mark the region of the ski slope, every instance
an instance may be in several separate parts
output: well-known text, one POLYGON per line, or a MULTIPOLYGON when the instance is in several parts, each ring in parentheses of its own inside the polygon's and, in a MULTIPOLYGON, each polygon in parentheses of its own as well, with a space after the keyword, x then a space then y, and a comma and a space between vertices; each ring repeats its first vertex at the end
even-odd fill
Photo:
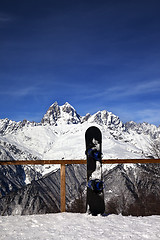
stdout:
POLYGON ((151 240, 160 240, 160 230, 159 226, 160 220, 160 216, 136 217, 127 217, 120 215, 111 215, 104 217, 100 216, 94 217, 90 215, 86 214, 72 213, 59 213, 55 214, 38 215, 22 216, 0 216, 0 239, 7 240, 27 240, 31 239, 38 240, 58 240, 62 239, 67 240, 109 240, 129 239, 140 240, 150 239, 151 240))

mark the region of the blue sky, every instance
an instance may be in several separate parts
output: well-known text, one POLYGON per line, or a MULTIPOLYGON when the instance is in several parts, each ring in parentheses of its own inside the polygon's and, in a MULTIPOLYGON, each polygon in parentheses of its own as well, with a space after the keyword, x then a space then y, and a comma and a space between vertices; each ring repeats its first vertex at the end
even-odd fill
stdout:
POLYGON ((75 108, 80 115, 84 115, 88 112, 92 114, 99 110, 105 110, 110 111, 119 116, 123 122, 132 120, 138 122, 144 121, 158 125, 160 124, 160 16, 160 0, 57 0, 0 0, 0 118, 8 118, 17 121, 25 119, 39 121, 52 103, 56 101, 61 105, 67 101, 75 108))

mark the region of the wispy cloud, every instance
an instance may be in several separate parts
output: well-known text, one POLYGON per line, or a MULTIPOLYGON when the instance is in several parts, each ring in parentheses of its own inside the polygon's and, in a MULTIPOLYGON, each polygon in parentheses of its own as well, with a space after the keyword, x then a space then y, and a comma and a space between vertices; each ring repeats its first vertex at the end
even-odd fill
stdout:
POLYGON ((137 120, 137 121, 142 122, 149 122, 149 123, 151 122, 158 126, 159 124, 160 126, 160 110, 159 108, 157 109, 146 109, 140 110, 136 112, 137 120))
POLYGON ((142 82, 144 83, 138 82, 137 84, 137 82, 129 84, 118 85, 101 90, 92 91, 91 94, 89 94, 83 98, 89 99, 90 98, 105 97, 108 99, 118 99, 124 97, 139 95, 151 93, 155 93, 160 91, 160 80, 153 80, 155 81, 142 82))
POLYGON ((43 81, 40 80, 30 85, 26 84, 25 83, 23 87, 19 86, 14 87, 10 86, 5 89, 1 89, 0 91, 0 95, 20 98, 22 97, 35 95, 38 96, 43 96, 55 94, 55 96, 61 94, 63 95, 64 94, 66 95, 72 93, 72 95, 82 94, 83 93, 84 94, 88 91, 84 89, 84 84, 67 82, 63 81, 58 81, 56 80, 52 81, 46 80, 46 83, 43 81))
POLYGON ((32 86, 28 86, 30 87, 16 88, 11 88, 7 90, 2 91, 1 90, 0 95, 4 95, 12 97, 23 97, 35 94, 37 91, 38 93, 38 87, 32 86))
POLYGON ((138 123, 141 123, 146 122, 151 123, 157 126, 159 126, 160 124, 160 110, 158 106, 154 106, 154 104, 149 106, 147 106, 141 105, 136 107, 136 105, 134 104, 127 105, 123 104, 124 105, 115 106, 112 108, 113 112, 114 113, 120 117, 120 118, 124 123, 130 121, 134 121, 138 123))
POLYGON ((140 82, 132 86, 131 85, 131 89, 129 89, 127 95, 128 93, 133 95, 138 94, 147 93, 156 92, 160 90, 160 80, 152 80, 154 81, 150 81, 142 83, 140 82))
POLYGON ((2 23, 2 24, 7 22, 12 21, 13 18, 10 16, 2 12, 0 12, 0 23, 2 23))
POLYGON ((156 126, 160 125, 160 114, 159 101, 156 96, 160 91, 160 80, 152 80, 154 81, 139 82, 123 85, 118 84, 115 86, 110 87, 100 91, 101 90, 90 89, 90 93, 82 98, 88 102, 92 102, 95 106, 97 102, 99 106, 101 103, 104 109, 111 111, 120 117, 121 120, 125 122, 132 120, 138 122, 147 122, 155 124, 156 126), (155 98, 153 97, 155 94, 155 98))

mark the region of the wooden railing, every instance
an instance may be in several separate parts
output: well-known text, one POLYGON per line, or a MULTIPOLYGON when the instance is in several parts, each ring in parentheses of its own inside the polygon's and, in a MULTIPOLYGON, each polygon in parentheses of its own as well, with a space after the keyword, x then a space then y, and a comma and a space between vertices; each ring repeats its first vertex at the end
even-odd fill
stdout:
MULTIPOLYGON (((82 160, 16 160, 0 160, 0 165, 37 165, 54 164, 86 164, 87 162, 88 161, 84 160, 80 159, 82 160)), ((102 159, 102 163, 105 164, 114 164, 131 163, 160 163, 160 159, 102 159)))
MULTIPOLYGON (((65 172, 65 165, 68 164, 87 164, 87 161, 85 160, 16 160, 18 161, 12 160, 14 161, 8 160, 4 160, 6 161, 0 161, 0 165, 35 165, 54 164, 60 164, 61 166, 60 174, 61 180, 61 188, 60 192, 61 198, 61 212, 65 212, 65 172)), ((124 164, 129 163, 127 164, 134 163, 132 164, 139 163, 143 164, 146 163, 160 163, 160 159, 103 159, 102 162, 104 164, 124 164)))

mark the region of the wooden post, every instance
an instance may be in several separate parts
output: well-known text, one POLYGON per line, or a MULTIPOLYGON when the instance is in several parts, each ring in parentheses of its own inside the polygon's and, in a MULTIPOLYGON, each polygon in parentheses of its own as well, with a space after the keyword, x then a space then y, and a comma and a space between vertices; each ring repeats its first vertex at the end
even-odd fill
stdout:
POLYGON ((61 179, 61 212, 65 212, 65 164, 61 164, 61 173, 60 171, 61 179))

